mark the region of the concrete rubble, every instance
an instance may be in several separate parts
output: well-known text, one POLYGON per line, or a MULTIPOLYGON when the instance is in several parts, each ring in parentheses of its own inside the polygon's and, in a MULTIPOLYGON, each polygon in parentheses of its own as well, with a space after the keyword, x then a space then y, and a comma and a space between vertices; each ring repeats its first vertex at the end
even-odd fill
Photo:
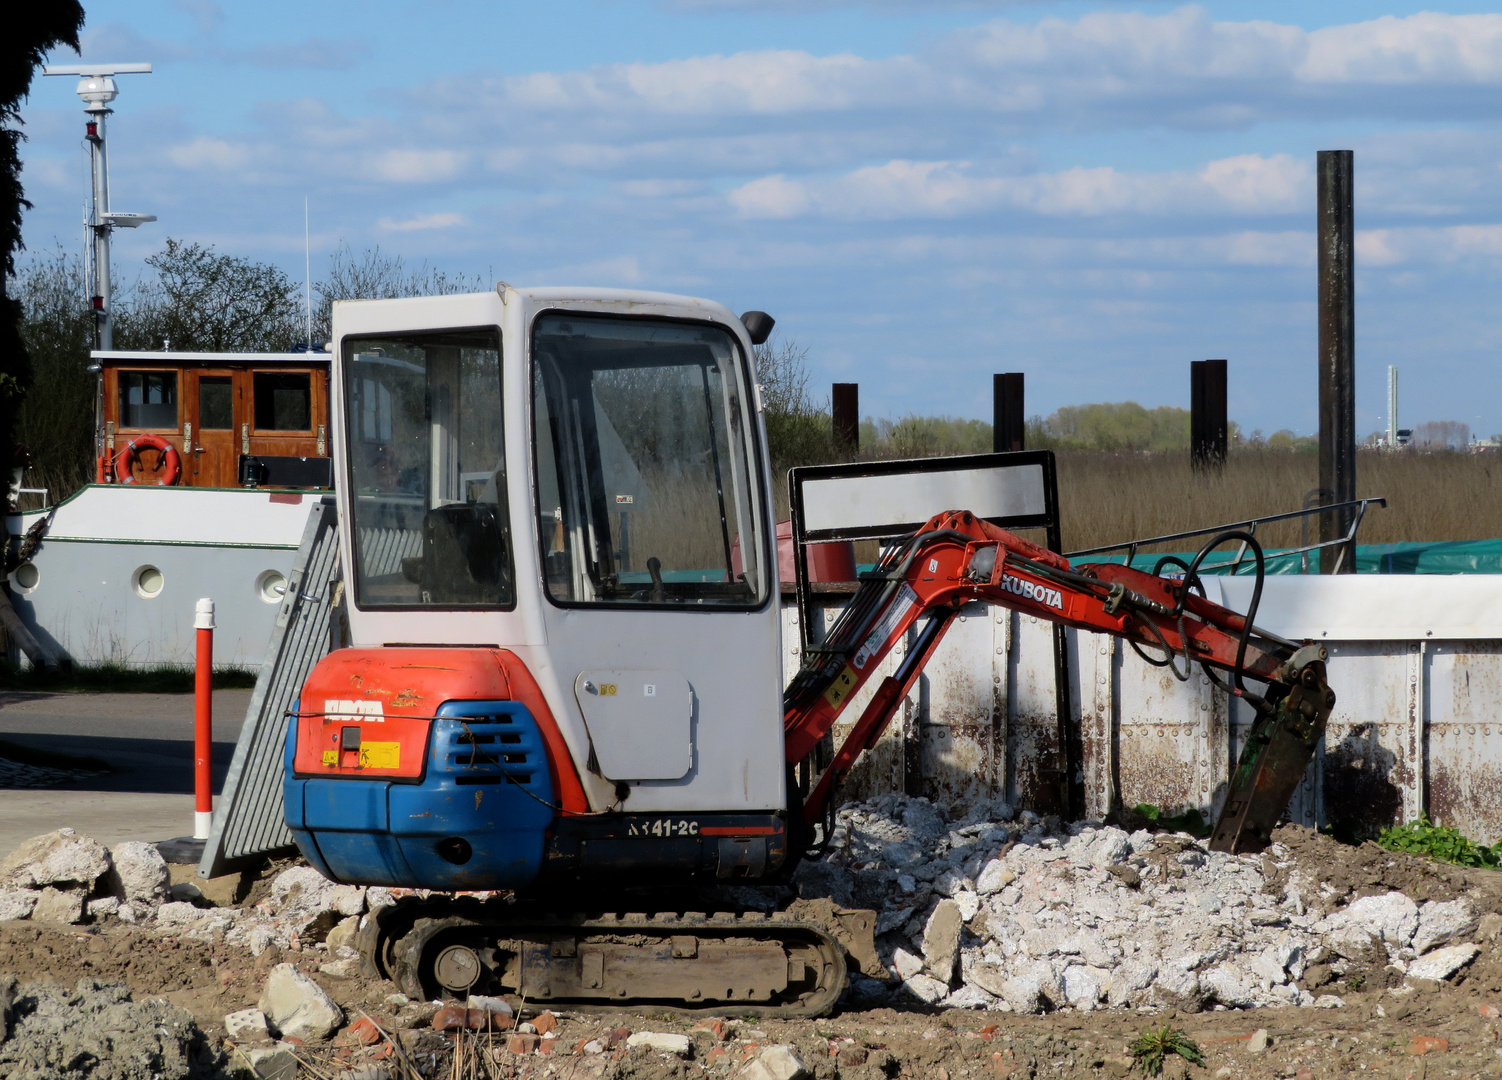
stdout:
POLYGON ((135 1002, 124 984, 84 979, 71 992, 47 981, 16 988, 13 977, 8 990, 0 986, 0 1015, 10 1013, 10 1024, 0 1024, 0 1075, 10 1080, 54 1080, 58 1077, 87 1075, 104 1080, 158 1080, 219 1075, 225 1056, 212 1045, 188 1012, 156 997, 135 1002))
POLYGON ((1399 891, 1359 897, 1341 908, 1295 870, 1285 883, 1272 880, 1293 866, 1288 850, 1275 843, 1263 856, 1232 856, 1213 852, 1191 836, 1077 824, 1066 827, 993 801, 952 823, 926 799, 887 795, 840 810, 826 859, 800 869, 793 882, 802 897, 824 896, 879 912, 878 948, 892 975, 891 988, 860 978, 854 991, 863 1004, 917 1002, 939 1006, 1029 1013, 1116 1008, 1241 1009, 1269 1006, 1341 1007, 1342 998, 1298 985, 1315 965, 1328 979, 1375 969, 1396 980, 1447 980, 1475 958, 1478 912, 1467 898, 1419 903, 1399 891))

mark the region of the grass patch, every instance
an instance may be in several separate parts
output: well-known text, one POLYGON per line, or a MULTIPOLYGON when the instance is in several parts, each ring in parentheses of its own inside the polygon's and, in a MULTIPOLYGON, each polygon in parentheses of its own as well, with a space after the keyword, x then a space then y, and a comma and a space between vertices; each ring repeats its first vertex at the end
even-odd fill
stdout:
POLYGON ((89 756, 69 754, 39 749, 0 739, 0 757, 18 764, 72 771, 81 770, 100 772, 112 772, 112 768, 101 759, 89 756))
MULTIPOLYGON (((115 665, 76 667, 68 672, 16 667, 0 664, 0 690, 57 693, 73 692, 90 693, 191 693, 194 688, 194 674, 192 668, 167 665, 147 668, 131 668, 115 665)), ((226 668, 214 671, 212 682, 214 690, 254 688, 257 672, 246 669, 226 668)))
POLYGON ((1377 839, 1379 845, 1392 851, 1422 856, 1465 867, 1502 867, 1502 844, 1492 847, 1476 843, 1463 835, 1455 828, 1434 825, 1425 815, 1414 821, 1382 830, 1377 839))
POLYGON ((1159 1076, 1162 1072, 1165 1059, 1173 1053, 1196 1065, 1204 1065, 1203 1054, 1195 1041, 1181 1030, 1166 1025, 1160 1028, 1147 1028, 1128 1047, 1128 1051, 1143 1072, 1150 1076, 1159 1076))

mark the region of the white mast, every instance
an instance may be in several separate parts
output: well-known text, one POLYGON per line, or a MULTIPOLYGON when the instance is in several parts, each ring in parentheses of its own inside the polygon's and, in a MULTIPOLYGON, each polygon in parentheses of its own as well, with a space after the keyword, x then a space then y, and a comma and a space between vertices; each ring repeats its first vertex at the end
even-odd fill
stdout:
POLYGON ((151 73, 149 62, 87 65, 45 65, 42 73, 48 76, 81 75, 77 90, 87 114, 86 138, 90 146, 92 193, 92 207, 88 224, 92 234, 92 265, 94 289, 91 301, 96 321, 96 349, 108 350, 113 348, 110 298, 110 271, 109 256, 110 234, 114 227, 134 228, 145 222, 157 220, 154 215, 110 211, 106 141, 106 119, 112 112, 108 105, 119 94, 113 76, 131 73, 151 73))
POLYGON ((1388 365, 1388 421, 1387 442, 1388 448, 1395 448, 1398 444, 1398 368, 1394 365, 1388 365))

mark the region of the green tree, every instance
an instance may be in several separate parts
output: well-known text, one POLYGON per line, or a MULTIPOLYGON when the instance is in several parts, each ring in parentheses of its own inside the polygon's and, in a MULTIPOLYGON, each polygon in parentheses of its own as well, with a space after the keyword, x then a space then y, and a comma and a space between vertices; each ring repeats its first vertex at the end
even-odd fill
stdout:
MULTIPOLYGON (((13 6, 5 20, 5 34, 0 36, 0 477, 9 477, 15 443, 17 410, 32 381, 32 366, 21 329, 22 306, 11 293, 17 254, 24 247, 21 232, 23 211, 32 205, 24 198, 19 151, 22 101, 27 97, 35 71, 48 52, 63 44, 78 49, 78 36, 84 21, 84 12, 77 0, 41 0, 13 6)), ((4 539, 4 522, 0 518, 0 540, 4 539)))

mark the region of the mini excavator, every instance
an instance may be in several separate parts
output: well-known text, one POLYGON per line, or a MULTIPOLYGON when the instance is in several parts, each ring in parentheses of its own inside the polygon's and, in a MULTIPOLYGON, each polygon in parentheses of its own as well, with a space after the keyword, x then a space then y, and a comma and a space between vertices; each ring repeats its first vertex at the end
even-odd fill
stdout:
POLYGON ((815 843, 844 776, 881 735, 962 605, 979 601, 1129 641, 1150 664, 1200 667, 1257 712, 1211 841, 1220 851, 1255 851, 1265 844, 1312 756, 1334 702, 1321 645, 1285 640, 1254 626, 1262 553, 1249 534, 1223 534, 1172 577, 1111 565, 1082 566, 959 508, 888 544, 837 620, 782 691, 775 526, 761 394, 751 358, 774 320, 696 299, 640 291, 516 289, 502 283, 493 293, 335 304, 332 400, 343 587, 351 646, 330 652, 308 676, 288 726, 284 779, 286 821, 306 858, 332 881, 393 887, 404 898, 365 921, 359 943, 368 967, 412 996, 495 994, 572 1010, 629 1006, 750 1015, 814 1016, 833 1008, 853 966, 884 977, 873 947, 874 914, 805 899, 779 912, 694 910, 698 886, 782 883, 815 843), (1245 616, 1208 601, 1196 572, 1206 550, 1226 540, 1246 543, 1258 557, 1258 587, 1245 616), (839 749, 820 752, 837 720, 911 628, 916 636, 892 675, 880 679, 839 749))

